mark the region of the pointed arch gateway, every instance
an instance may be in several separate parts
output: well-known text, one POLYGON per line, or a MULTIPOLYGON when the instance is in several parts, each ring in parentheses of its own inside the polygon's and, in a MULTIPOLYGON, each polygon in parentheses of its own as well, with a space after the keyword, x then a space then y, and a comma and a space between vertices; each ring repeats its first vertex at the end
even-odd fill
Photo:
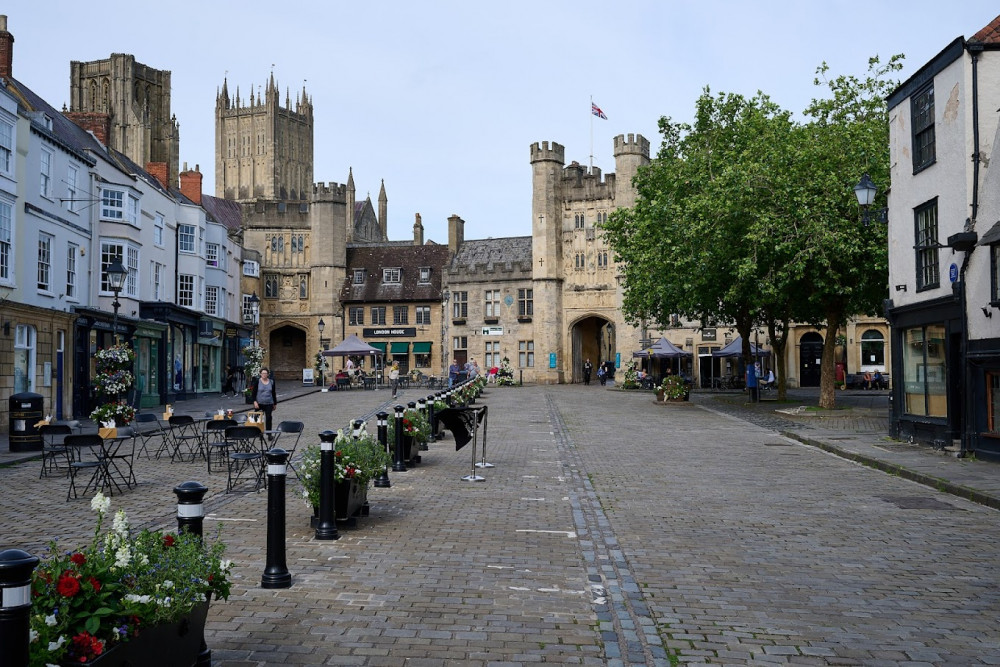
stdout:
POLYGON ((571 371, 567 376, 571 378, 571 383, 583 382, 583 364, 588 357, 596 370, 600 364, 609 361, 614 362, 616 349, 615 326, 614 322, 601 316, 591 315, 582 318, 573 324, 570 331, 572 348, 571 363, 571 371))
POLYGON ((299 327, 289 324, 285 324, 271 331, 268 336, 268 357, 271 376, 277 380, 302 382, 302 368, 309 368, 313 366, 308 354, 306 343, 307 339, 306 332, 299 327))

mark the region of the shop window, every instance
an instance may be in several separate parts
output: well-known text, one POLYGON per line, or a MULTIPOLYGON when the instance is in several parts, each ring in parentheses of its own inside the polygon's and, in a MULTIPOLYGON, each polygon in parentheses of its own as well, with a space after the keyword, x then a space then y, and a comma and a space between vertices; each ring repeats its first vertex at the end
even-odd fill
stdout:
POLYGON ((13 394, 31 391, 35 391, 35 378, 36 334, 33 326, 18 324, 15 329, 13 364, 14 380, 13 394))
POLYGON ((947 418, 947 361, 945 351, 945 328, 943 324, 935 324, 903 330, 903 344, 902 358, 903 370, 904 412, 911 415, 947 418))
POLYGON ((884 367, 885 363, 885 346, 884 337, 882 333, 876 330, 867 330, 862 334, 861 341, 861 366, 875 366, 884 367))

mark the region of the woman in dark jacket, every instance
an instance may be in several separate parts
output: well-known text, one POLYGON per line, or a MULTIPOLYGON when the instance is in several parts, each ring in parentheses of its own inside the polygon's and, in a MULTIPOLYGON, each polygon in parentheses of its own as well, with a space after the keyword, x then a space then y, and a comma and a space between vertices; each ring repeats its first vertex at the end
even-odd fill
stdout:
POLYGON ((253 400, 254 408, 263 412, 265 416, 265 429, 269 431, 272 430, 272 412, 277 404, 277 395, 276 384, 274 380, 270 378, 268 368, 262 368, 260 372, 260 377, 252 384, 251 399, 253 400))

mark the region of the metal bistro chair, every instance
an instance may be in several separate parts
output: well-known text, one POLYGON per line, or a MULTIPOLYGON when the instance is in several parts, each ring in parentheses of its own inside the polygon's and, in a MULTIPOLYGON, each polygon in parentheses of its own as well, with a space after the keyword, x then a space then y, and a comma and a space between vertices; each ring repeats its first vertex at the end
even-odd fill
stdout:
POLYGON ((281 441, 281 445, 288 453, 287 465, 294 473, 297 479, 299 478, 297 470, 294 466, 292 460, 300 438, 304 430, 304 424, 300 421, 282 421, 278 425, 276 430, 283 434, 281 441), (286 438, 290 441, 290 445, 286 442, 286 438), (294 435, 294 439, 290 438, 294 435))
POLYGON ((189 415, 173 415, 169 418, 170 432, 173 443, 173 450, 171 454, 171 462, 180 459, 189 454, 192 462, 196 459, 199 453, 204 454, 201 435, 199 432, 198 425, 194 418, 189 415), (182 447, 188 449, 186 453, 182 451, 182 447))
POLYGON ((39 477, 44 477, 51 473, 59 471, 62 467, 60 463, 65 463, 65 470, 62 474, 68 474, 69 464, 73 461, 70 457, 71 453, 64 443, 64 437, 74 434, 70 424, 51 424, 41 426, 38 431, 42 438, 42 464, 39 477))
POLYGON ((264 451, 266 447, 262 431, 254 426, 231 426, 224 431, 228 450, 228 470, 227 493, 231 492, 239 482, 241 477, 248 471, 254 476, 254 490, 258 490, 262 486, 266 486, 266 479, 264 475, 265 464, 264 451))
POLYGON ((133 432, 138 443, 137 455, 146 454, 147 458, 151 458, 150 449, 150 444, 155 442, 158 437, 159 442, 153 453, 157 458, 170 447, 158 417, 151 413, 137 413, 134 420, 135 426, 133 432))
POLYGON ((121 480, 127 488, 131 489, 137 487, 137 480, 134 474, 134 462, 137 434, 133 426, 117 427, 117 438, 110 448, 106 442, 104 450, 109 481, 114 482, 114 476, 121 480))
POLYGON ((214 457, 221 468, 227 466, 229 444, 226 439, 226 429, 238 425, 235 419, 213 419, 205 423, 204 443, 208 474, 212 474, 212 461, 214 457))
POLYGON ((98 484, 105 464, 102 459, 103 453, 103 439, 97 434, 72 434, 65 437, 64 444, 69 452, 73 459, 69 466, 69 473, 70 483, 67 495, 67 500, 80 497, 76 481, 77 476, 81 471, 88 470, 92 471, 91 477, 82 492, 87 493, 93 485, 98 484))

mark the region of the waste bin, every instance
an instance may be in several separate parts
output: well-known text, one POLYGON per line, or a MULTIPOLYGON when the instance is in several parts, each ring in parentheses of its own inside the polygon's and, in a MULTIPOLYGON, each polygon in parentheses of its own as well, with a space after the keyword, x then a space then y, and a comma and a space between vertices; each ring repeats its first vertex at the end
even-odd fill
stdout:
POLYGON ((23 392, 11 396, 9 400, 9 452, 19 452, 42 451, 42 438, 35 424, 44 418, 43 410, 44 406, 44 399, 42 395, 30 392, 23 392))

